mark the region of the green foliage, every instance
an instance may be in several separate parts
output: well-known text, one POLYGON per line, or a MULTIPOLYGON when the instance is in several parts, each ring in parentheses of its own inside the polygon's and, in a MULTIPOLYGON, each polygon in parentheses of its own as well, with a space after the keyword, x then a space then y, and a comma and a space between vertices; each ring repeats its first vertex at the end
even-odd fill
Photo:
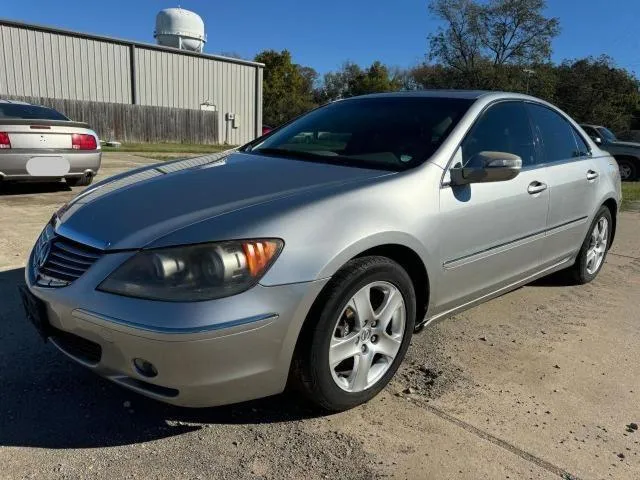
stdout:
POLYGON ((307 111, 315 106, 313 98, 313 88, 318 74, 311 67, 303 67, 292 62, 291 54, 286 50, 279 52, 272 50, 260 52, 254 59, 265 64, 263 86, 263 123, 272 126, 278 126, 307 111))
POLYGON ((326 103, 337 99, 373 93, 396 91, 402 89, 403 83, 399 72, 393 72, 386 66, 378 61, 376 61, 368 67, 363 69, 359 66, 350 62, 345 63, 341 69, 335 72, 327 73, 324 77, 324 85, 316 92, 316 99, 319 104, 326 103))
MULTIPOLYGON (((490 89, 495 90, 527 93, 556 104, 579 122, 592 123, 605 125, 617 132, 629 130, 634 114, 640 105, 640 82, 633 74, 624 69, 616 67, 611 58, 604 56, 597 58, 589 58, 572 61, 566 61, 560 65, 546 63, 525 67, 518 65, 506 65, 493 75, 490 89)), ((437 65, 423 64, 408 71, 408 89, 455 88, 470 88, 468 78, 455 68, 437 65)))
POLYGON ((313 68, 294 64, 290 53, 285 50, 281 52, 267 50, 258 54, 254 60, 265 64, 263 90, 263 123, 272 126, 278 126, 319 105, 341 98, 364 94, 399 90, 403 84, 399 71, 393 71, 378 61, 363 69, 354 63, 346 62, 340 70, 325 74, 323 84, 318 87, 318 74, 313 68))
POLYGON ((632 116, 640 104, 640 82, 631 73, 624 69, 616 67, 612 59, 604 55, 597 58, 588 58, 572 61, 566 61, 557 68, 557 78, 556 103, 578 121, 605 125, 611 129, 618 132, 629 129, 632 116))

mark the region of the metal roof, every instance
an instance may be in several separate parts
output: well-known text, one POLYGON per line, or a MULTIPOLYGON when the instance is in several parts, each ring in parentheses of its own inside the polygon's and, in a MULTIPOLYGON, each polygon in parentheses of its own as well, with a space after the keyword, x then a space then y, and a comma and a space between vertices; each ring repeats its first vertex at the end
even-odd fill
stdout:
POLYGON ((29 29, 31 30, 52 33, 108 42, 122 45, 138 47, 147 49, 163 51, 172 53, 206 58, 231 63, 260 67, 264 67, 263 63, 228 57, 217 55, 207 54, 189 51, 147 43, 127 40, 111 37, 57 28, 36 24, 32 24, 1 18, 0 19, 0 26, 5 26, 29 29))

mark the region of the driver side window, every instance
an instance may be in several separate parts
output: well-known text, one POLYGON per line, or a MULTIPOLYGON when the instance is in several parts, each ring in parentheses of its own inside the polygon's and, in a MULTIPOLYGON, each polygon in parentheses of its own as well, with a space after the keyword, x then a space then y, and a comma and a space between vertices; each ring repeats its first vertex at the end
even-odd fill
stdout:
POLYGON ((518 101, 502 102, 490 107, 482 115, 468 133, 461 145, 462 151, 462 166, 469 168, 480 168, 482 165, 474 165, 474 159, 478 158, 477 154, 484 151, 505 152, 517 155, 521 158, 523 167, 535 164, 535 148, 529 119, 523 103, 518 101))

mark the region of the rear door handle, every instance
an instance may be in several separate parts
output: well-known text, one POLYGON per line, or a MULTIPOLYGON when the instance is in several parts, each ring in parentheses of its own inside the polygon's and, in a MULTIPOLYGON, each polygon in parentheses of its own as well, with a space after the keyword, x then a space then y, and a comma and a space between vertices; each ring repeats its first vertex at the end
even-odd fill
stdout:
POLYGON ((527 189, 528 193, 532 195, 537 194, 544 191, 548 188, 547 184, 541 182, 535 181, 531 183, 530 183, 527 189))
POLYGON ((591 181, 596 179, 599 175, 598 172, 591 170, 589 170, 586 175, 587 180, 591 181))

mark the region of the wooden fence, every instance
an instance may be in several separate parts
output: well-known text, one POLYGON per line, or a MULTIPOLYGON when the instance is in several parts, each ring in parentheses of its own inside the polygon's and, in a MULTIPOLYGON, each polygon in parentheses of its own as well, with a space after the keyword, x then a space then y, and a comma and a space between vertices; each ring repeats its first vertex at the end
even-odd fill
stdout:
POLYGON ((27 97, 5 96, 7 98, 50 107, 62 113, 72 120, 88 123, 98 134, 101 140, 116 140, 121 142, 146 143, 170 142, 200 144, 219 144, 219 112, 163 107, 57 99, 38 97, 27 97))

